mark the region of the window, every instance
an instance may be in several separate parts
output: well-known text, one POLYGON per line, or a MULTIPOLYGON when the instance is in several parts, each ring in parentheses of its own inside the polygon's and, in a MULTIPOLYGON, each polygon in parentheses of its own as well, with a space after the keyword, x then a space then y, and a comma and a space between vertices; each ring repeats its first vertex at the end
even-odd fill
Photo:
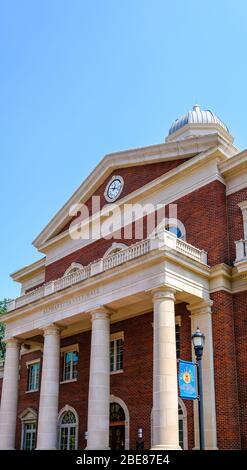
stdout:
POLYGON ((68 408, 67 411, 62 412, 59 422, 59 450, 75 450, 77 447, 77 439, 78 421, 75 412, 68 408))
POLYGON ((184 238, 182 231, 179 227, 178 225, 167 225, 166 227, 166 231, 167 230, 177 236, 177 238, 184 238))
POLYGON ((184 450, 188 448, 187 435, 187 415, 185 406, 181 399, 179 399, 178 410, 178 418, 179 438, 179 443, 180 447, 184 450))
POLYGON ((37 418, 37 412, 35 409, 31 408, 26 408, 19 416, 21 423, 22 432, 21 435, 21 449, 26 450, 34 450, 36 446, 36 440, 37 418))
POLYGON ((77 263, 73 262, 66 270, 64 273, 63 277, 66 276, 78 273, 82 270, 83 267, 84 266, 79 263, 77 263))
POLYGON ((78 350, 71 349, 63 352, 63 381, 68 381, 77 379, 78 369, 78 350))
POLYGON ((36 422, 31 422, 33 423, 25 423, 24 426, 23 447, 23 450, 34 450, 36 445, 36 422))
POLYGON ((28 370, 28 378, 27 391, 37 391, 39 388, 40 368, 40 362, 33 362, 35 363, 31 363, 27 364, 28 370))
POLYGON ((122 371, 123 369, 123 341, 124 339, 123 332, 121 332, 111 335, 110 348, 110 372, 115 372, 122 371))

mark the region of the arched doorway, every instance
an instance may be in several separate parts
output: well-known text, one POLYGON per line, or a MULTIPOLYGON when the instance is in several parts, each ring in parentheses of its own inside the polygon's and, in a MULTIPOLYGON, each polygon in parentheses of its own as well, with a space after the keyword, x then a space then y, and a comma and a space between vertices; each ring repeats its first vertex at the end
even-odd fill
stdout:
POLYGON ((111 450, 125 450, 125 413, 123 409, 119 403, 113 402, 110 405, 110 418, 109 441, 109 445, 111 450))

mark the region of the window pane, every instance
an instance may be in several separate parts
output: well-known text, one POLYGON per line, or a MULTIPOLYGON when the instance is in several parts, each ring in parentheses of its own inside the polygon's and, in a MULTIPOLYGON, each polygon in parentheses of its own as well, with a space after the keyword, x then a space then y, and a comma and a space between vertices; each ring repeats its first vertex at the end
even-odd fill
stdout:
POLYGON ((70 429, 69 444, 69 450, 75 450, 75 443, 76 433, 76 429, 75 427, 71 427, 70 429))
POLYGON ((78 353, 79 352, 75 351, 73 353, 73 364, 72 379, 77 378, 77 373, 78 357, 78 353))
POLYGON ((39 383, 40 367, 40 363, 35 363, 28 366, 28 391, 33 390, 37 390, 39 387, 39 383))
POLYGON ((61 433, 60 436, 61 436, 60 439, 60 449, 63 450, 67 450, 68 436, 68 428, 66 427, 62 427, 60 433, 61 433))
POLYGON ((64 413, 62 417, 61 424, 64 425, 62 424, 67 424, 76 423, 76 418, 73 412, 72 411, 68 411, 64 413))
POLYGON ((184 440, 183 423, 183 419, 179 419, 179 444, 182 449, 184 449, 184 440))
POLYGON ((78 352, 76 351, 69 351, 64 354, 64 368, 63 379, 64 381, 69 380, 71 380, 77 378, 77 374, 78 356, 78 352))
POLYGON ((110 372, 115 371, 122 370, 123 368, 123 341, 122 339, 118 339, 110 342, 110 372))
POLYGON ((23 449, 26 450, 33 450, 35 449, 36 439, 36 423, 29 423, 24 425, 24 436, 23 449))
POLYGON ((114 371, 114 341, 111 341, 110 344, 110 370, 111 372, 114 371))
POLYGON ((124 340, 120 339, 118 340, 117 341, 117 351, 116 366, 116 370, 121 370, 123 367, 123 341, 124 340))

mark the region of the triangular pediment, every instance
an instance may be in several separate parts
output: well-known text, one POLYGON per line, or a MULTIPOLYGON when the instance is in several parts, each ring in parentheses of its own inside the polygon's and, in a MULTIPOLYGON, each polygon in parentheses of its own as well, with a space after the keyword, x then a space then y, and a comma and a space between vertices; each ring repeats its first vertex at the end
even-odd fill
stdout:
MULTIPOLYGON (((218 145, 219 136, 217 134, 194 138, 178 142, 165 143, 163 144, 106 155, 100 162, 93 171, 82 183, 66 203, 57 213, 33 242, 34 246, 41 251, 47 242, 50 241, 65 230, 67 225, 70 221, 69 210, 74 204, 85 203, 106 183, 108 178, 116 171, 123 171, 127 168, 128 170, 133 168, 133 173, 136 172, 136 168, 147 165, 151 165, 159 163, 177 162, 175 166, 183 163, 184 160, 195 156, 199 153, 214 147, 218 145)), ((171 165, 171 169, 175 167, 171 165)))

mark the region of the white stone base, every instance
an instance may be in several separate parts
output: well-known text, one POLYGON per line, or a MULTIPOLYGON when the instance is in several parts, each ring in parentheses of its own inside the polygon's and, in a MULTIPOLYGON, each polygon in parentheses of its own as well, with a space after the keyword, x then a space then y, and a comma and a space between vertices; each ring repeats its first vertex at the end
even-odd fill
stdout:
POLYGON ((153 446, 150 450, 159 450, 157 451, 164 450, 181 450, 183 449, 179 446, 167 445, 157 445, 153 446))

